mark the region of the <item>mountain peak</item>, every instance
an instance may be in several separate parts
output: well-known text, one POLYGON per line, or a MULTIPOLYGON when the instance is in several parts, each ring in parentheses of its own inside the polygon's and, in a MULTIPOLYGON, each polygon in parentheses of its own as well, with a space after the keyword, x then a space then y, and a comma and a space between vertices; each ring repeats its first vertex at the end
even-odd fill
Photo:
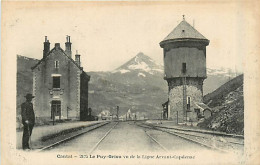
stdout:
POLYGON ((149 62, 155 63, 155 61, 151 58, 143 53, 144 52, 140 52, 134 57, 135 61, 145 62, 148 63, 146 62, 151 63, 149 62))
MULTIPOLYGON (((143 52, 139 52, 136 56, 137 57, 146 57, 146 56, 143 52)), ((147 55, 147 57, 148 57, 148 56, 147 55)))
POLYGON ((153 74, 154 71, 161 72, 163 72, 162 66, 156 63, 153 59, 143 53, 143 52, 139 52, 137 55, 121 66, 115 70, 116 72, 120 71, 118 72, 124 73, 136 70, 139 71, 147 72, 151 74, 153 74))

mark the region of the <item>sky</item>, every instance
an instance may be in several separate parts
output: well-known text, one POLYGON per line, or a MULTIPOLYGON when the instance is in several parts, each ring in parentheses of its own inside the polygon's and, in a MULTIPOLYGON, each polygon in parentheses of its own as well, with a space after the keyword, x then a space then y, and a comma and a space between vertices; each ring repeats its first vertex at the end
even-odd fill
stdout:
POLYGON ((158 45, 182 20, 184 15, 187 22, 194 26, 203 36, 210 40, 210 44, 207 48, 207 68, 229 68, 234 71, 241 72, 243 71, 244 60, 247 49, 243 39, 246 35, 245 30, 248 23, 247 16, 242 4, 238 3, 208 3, 146 2, 58 2, 31 2, 29 3, 15 2, 9 6, 4 26, 8 27, 6 43, 12 45, 12 49, 8 51, 9 55, 21 55, 38 59, 42 59, 44 36, 48 36, 52 49, 55 43, 61 43, 61 47, 65 48, 66 35, 71 36, 73 59, 77 49, 81 57, 82 65, 85 71, 111 71, 126 62, 140 52, 149 56, 159 63, 163 64, 163 49, 158 45))

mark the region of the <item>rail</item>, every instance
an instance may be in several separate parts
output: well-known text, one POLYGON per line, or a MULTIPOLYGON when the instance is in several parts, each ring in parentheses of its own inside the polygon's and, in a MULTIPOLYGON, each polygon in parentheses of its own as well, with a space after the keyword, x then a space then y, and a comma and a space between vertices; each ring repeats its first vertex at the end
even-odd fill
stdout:
MULTIPOLYGON (((143 123, 145 125, 154 127, 167 130, 170 130, 171 132, 178 133, 185 135, 193 136, 198 137, 205 137, 205 134, 211 135, 217 137, 221 137, 223 136, 235 139, 243 139, 240 135, 228 134, 216 132, 217 133, 213 132, 199 130, 185 129, 168 127, 160 126, 156 126, 151 124, 147 124, 143 123), (196 134, 198 135, 191 134, 191 132, 196 134)), ((228 141, 228 143, 230 143, 242 146, 243 145, 245 144, 243 143, 232 141, 228 141)), ((217 141, 222 142, 221 140, 215 139, 217 141)))
MULTIPOLYGON (((227 153, 229 151, 218 147, 215 147, 217 146, 207 144, 204 142, 198 141, 200 140, 193 139, 189 137, 188 137, 189 136, 193 136, 198 137, 205 138, 205 137, 198 135, 192 135, 187 133, 179 132, 175 132, 160 128, 155 126, 142 123, 143 124, 137 124, 138 126, 150 129, 164 132, 181 138, 187 140, 187 141, 195 143, 201 146, 205 147, 209 149, 215 150, 221 152, 227 153), (188 135, 187 137, 184 135, 188 135)), ((240 145, 242 144, 237 143, 240 145)))
POLYGON ((98 141, 90 151, 89 154, 92 154, 97 148, 100 144, 107 136, 112 130, 112 129, 116 128, 115 127, 118 123, 117 121, 116 124, 111 128, 109 130, 102 138, 98 141))
POLYGON ((160 143, 150 135, 145 131, 146 135, 150 138, 157 144, 159 144, 157 145, 161 147, 159 148, 161 148, 165 151, 168 152, 168 150, 160 143))
POLYGON ((63 143, 71 140, 79 136, 87 133, 94 130, 106 125, 111 122, 106 122, 104 123, 100 123, 99 125, 95 125, 95 127, 87 130, 83 132, 78 133, 73 135, 61 140, 49 145, 42 148, 37 151, 37 152, 41 152, 44 151, 49 150, 63 143))
POLYGON ((156 127, 170 129, 183 131, 196 132, 205 134, 209 134, 221 136, 232 137, 243 139, 244 139, 244 136, 243 135, 229 134, 221 132, 214 131, 200 130, 188 129, 178 128, 170 127, 160 126, 156 126, 151 124, 147 124, 143 123, 143 124, 156 127))

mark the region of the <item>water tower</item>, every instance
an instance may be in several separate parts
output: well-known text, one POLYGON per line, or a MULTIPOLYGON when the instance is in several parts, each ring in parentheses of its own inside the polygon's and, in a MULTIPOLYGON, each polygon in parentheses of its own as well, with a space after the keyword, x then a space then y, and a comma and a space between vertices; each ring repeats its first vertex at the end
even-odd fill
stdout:
POLYGON ((188 120, 196 121, 198 113, 202 113, 196 108, 196 103, 202 103, 203 99, 203 82, 206 77, 206 48, 209 44, 209 40, 207 39, 185 20, 183 15, 183 19, 174 29, 164 40, 160 42, 160 45, 163 49, 165 79, 168 83, 168 97, 169 101, 168 106, 168 118, 175 120, 179 122, 184 122, 188 120))

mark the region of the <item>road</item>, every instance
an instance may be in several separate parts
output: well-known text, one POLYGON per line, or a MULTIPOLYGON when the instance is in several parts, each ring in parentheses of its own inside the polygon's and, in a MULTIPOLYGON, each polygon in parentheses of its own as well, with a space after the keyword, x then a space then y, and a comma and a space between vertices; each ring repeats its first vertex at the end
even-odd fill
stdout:
MULTIPOLYGON (((204 147, 176 136, 159 131, 140 127, 134 122, 111 122, 111 123, 99 128, 95 130, 82 135, 65 143, 63 143, 51 149, 51 151, 62 152, 71 151, 85 153, 101 153, 108 152, 110 153, 115 152, 133 153, 154 152, 187 151, 192 152, 196 152, 200 150, 205 150, 204 147)), ((215 152, 217 151, 212 151, 208 150, 211 152, 215 152)))

